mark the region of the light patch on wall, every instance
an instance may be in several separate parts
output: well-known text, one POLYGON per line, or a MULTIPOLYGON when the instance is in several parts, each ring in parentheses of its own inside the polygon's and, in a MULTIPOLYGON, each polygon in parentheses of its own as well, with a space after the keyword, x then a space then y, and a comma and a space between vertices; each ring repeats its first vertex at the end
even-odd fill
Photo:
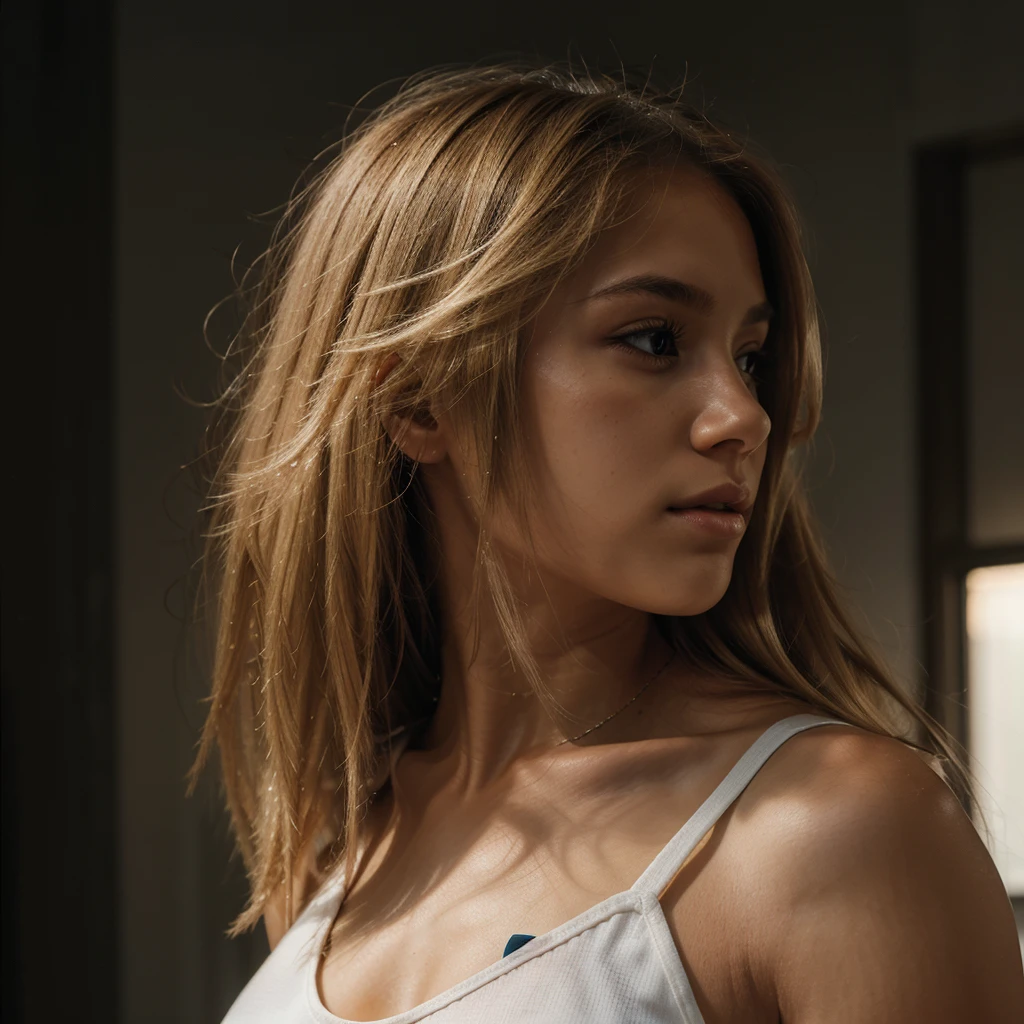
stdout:
POLYGON ((1024 563, 975 569, 967 575, 967 616, 969 691, 969 746, 979 782, 978 804, 991 830, 990 851, 1010 896, 1024 897, 1024 563))

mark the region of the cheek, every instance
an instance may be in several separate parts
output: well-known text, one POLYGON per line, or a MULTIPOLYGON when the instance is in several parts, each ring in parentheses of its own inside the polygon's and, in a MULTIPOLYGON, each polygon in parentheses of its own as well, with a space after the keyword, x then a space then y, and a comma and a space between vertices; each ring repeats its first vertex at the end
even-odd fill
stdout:
MULTIPOLYGON (((536 379, 524 404, 528 464, 537 495, 532 522, 538 557, 546 569, 604 596, 634 607, 645 607, 656 597, 659 605, 680 583, 678 571, 666 564, 662 517, 666 493, 678 484, 671 479, 683 466, 685 435, 649 391, 600 374, 564 376, 551 372, 536 379)), ((702 579, 698 588, 706 591, 708 581, 702 579)), ((706 565, 699 575, 708 576, 706 565)))
POLYGON ((666 468, 671 456, 670 429, 649 397, 597 375, 567 380, 554 376, 543 377, 535 386, 528 431, 529 459, 540 496, 543 514, 552 524, 561 523, 585 535, 631 528, 650 511, 656 495, 665 487, 666 468))
MULTIPOLYGON (((707 610, 723 596, 731 577, 735 546, 716 543, 702 545, 664 517, 671 494, 684 492, 697 455, 689 449, 686 395, 674 390, 670 410, 647 388, 603 374, 561 374, 553 367, 535 376, 521 391, 527 467, 537 496, 531 507, 531 527, 542 567, 605 597, 636 608, 667 615, 695 615, 707 610)), ((764 448, 754 456, 759 474, 766 454, 764 448)))

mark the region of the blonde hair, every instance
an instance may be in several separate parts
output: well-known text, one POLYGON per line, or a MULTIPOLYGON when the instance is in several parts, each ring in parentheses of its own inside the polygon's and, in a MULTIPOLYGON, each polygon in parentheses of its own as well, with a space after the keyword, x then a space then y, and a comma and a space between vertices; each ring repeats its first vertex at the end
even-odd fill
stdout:
MULTIPOLYGON (((616 220, 641 176, 661 167, 692 167, 710 176, 736 200, 754 231, 767 298, 777 312, 768 340, 769 365, 758 394, 773 423, 757 505, 725 597, 706 614, 682 619, 656 616, 657 626, 683 658, 748 690, 783 695, 873 732, 903 738, 914 721, 924 750, 943 755, 961 789, 969 782, 948 736, 904 693, 858 635, 841 606, 800 487, 796 451, 815 431, 821 402, 821 362, 815 300, 793 202, 766 160, 675 95, 560 70, 502 66, 429 75, 410 82, 345 139, 339 154, 289 205, 261 269, 261 283, 239 339, 243 365, 223 394, 207 528, 206 582, 215 596, 216 627, 210 704, 192 780, 217 745, 233 827, 249 874, 252 898, 233 926, 236 932, 256 923, 271 895, 285 885, 287 923, 297 915, 289 881, 323 834, 332 840, 319 851, 318 870, 328 872, 356 848, 364 810, 396 730, 429 717, 438 690, 443 623, 434 597, 438 558, 427 497, 412 463, 394 446, 381 422, 390 410, 411 413, 436 400, 470 426, 483 484, 482 513, 506 501, 524 523, 529 499, 516 397, 523 326, 560 277, 578 263, 600 232, 616 220), (391 352, 402 358, 378 387, 375 371, 391 352)), ((543 692, 507 580, 482 531, 476 562, 516 663, 543 692)))

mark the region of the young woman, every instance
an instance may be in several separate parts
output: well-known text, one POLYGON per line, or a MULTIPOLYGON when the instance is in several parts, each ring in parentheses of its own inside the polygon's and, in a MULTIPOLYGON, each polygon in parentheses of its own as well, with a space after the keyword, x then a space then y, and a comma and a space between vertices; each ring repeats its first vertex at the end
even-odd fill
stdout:
POLYGON ((588 77, 499 67, 421 78, 375 113, 288 212, 246 334, 255 343, 224 404, 231 415, 215 484, 210 532, 219 622, 213 692, 199 764, 216 745, 253 896, 235 928, 264 919, 273 952, 226 1017, 231 1024, 366 1021, 408 1024, 643 1022, 988 1022, 1024 1020, 1024 982, 1011 909, 989 856, 936 765, 959 787, 968 779, 939 729, 908 700, 858 638, 838 604, 798 481, 798 453, 819 417, 820 357, 813 294, 792 204, 766 163, 678 99, 588 77))

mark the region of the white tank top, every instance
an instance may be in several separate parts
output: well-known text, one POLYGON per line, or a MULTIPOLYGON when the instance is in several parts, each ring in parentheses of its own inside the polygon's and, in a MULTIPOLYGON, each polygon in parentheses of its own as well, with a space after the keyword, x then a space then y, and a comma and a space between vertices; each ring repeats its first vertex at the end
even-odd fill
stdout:
MULTIPOLYGON (((796 715, 773 724, 752 744, 716 789, 666 845, 630 889, 614 895, 553 930, 536 937, 468 979, 416 1007, 372 1024, 596 1024, 659 1024, 663 1022, 704 1023, 658 899, 692 851, 780 745, 797 733, 820 725, 848 723, 812 715, 796 715)), ((319 998, 316 980, 317 961, 343 896, 343 881, 333 881, 317 894, 270 954, 228 1012, 223 1024, 355 1024, 328 1012, 319 998)))

